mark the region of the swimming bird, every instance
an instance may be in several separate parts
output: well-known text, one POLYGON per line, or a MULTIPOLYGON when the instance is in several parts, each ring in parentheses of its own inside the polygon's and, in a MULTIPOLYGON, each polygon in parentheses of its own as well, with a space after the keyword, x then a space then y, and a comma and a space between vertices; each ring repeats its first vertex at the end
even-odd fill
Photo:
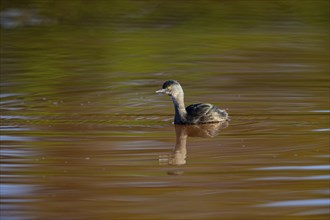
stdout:
POLYGON ((180 84, 175 80, 169 80, 163 83, 162 89, 155 92, 158 93, 166 94, 170 96, 174 105, 175 113, 174 124, 199 124, 221 122, 228 121, 229 117, 227 112, 211 104, 207 103, 192 104, 185 108, 184 99, 184 93, 182 88, 180 84))

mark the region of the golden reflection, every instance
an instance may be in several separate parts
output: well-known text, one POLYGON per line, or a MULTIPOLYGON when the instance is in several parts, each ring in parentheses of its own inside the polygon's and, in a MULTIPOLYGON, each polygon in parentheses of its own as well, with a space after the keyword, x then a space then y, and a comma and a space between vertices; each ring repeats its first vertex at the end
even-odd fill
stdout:
POLYGON ((159 155, 159 163, 162 165, 182 165, 186 164, 187 150, 186 144, 187 142, 187 137, 203 137, 205 138, 214 137, 218 135, 221 129, 227 128, 229 124, 226 120, 225 122, 205 124, 193 125, 175 125, 176 143, 173 152, 169 155, 159 155))

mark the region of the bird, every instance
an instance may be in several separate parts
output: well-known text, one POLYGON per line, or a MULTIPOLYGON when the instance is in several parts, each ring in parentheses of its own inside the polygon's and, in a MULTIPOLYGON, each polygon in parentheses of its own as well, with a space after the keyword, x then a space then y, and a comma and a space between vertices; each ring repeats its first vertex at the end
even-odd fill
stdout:
POLYGON ((222 122, 229 121, 229 117, 227 112, 211 104, 207 103, 203 103, 193 104, 185 107, 184 100, 184 93, 182 88, 178 81, 174 80, 166 80, 162 86, 162 89, 156 91, 156 93, 161 94, 166 94, 170 96, 174 105, 175 113, 174 120, 174 124, 185 124, 187 125, 196 124, 217 123, 222 122))

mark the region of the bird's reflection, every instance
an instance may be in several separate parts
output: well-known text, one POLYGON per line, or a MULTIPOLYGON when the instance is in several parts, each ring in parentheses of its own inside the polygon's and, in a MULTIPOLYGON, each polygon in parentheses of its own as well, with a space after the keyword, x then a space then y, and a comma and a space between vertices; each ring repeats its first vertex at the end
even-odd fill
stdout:
MULTIPOLYGON (((173 152, 169 155, 161 155, 159 159, 160 164, 177 165, 175 166, 187 164, 186 163, 187 148, 186 145, 187 141, 187 137, 206 137, 204 138, 214 137, 218 135, 221 129, 228 127, 228 122, 227 122, 195 125, 175 125, 176 143, 173 152)), ((174 174, 170 173, 168 174, 177 175, 176 170, 174 174)))

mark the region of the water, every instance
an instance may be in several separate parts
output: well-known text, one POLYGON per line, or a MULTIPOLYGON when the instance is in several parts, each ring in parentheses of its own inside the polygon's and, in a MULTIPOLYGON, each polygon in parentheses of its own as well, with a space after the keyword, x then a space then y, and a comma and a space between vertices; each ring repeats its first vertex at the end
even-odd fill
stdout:
POLYGON ((64 0, 50 5, 45 1, 32 1, 26 4, 4 1, 1 11, 1 174, 1 219, 247 219, 329 219, 329 176, 330 172, 329 131, 329 92, 328 5, 327 1, 306 1, 298 7, 291 1, 291 11, 283 13, 279 3, 268 1, 264 3, 236 1, 232 4, 215 4, 210 1, 202 8, 177 3, 167 7, 142 1, 127 8, 127 1, 101 1, 87 6, 76 1, 69 5, 64 0), (186 104, 209 102, 227 110, 231 117, 229 124, 196 126, 176 126, 172 124, 174 111, 169 97, 154 94, 166 79, 176 79, 184 86, 186 104), (212 8, 214 13, 200 14, 196 19, 195 14, 212 8), (77 12, 71 16, 61 13, 64 9, 77 12), (218 11, 226 12, 228 17, 217 17, 218 11))

